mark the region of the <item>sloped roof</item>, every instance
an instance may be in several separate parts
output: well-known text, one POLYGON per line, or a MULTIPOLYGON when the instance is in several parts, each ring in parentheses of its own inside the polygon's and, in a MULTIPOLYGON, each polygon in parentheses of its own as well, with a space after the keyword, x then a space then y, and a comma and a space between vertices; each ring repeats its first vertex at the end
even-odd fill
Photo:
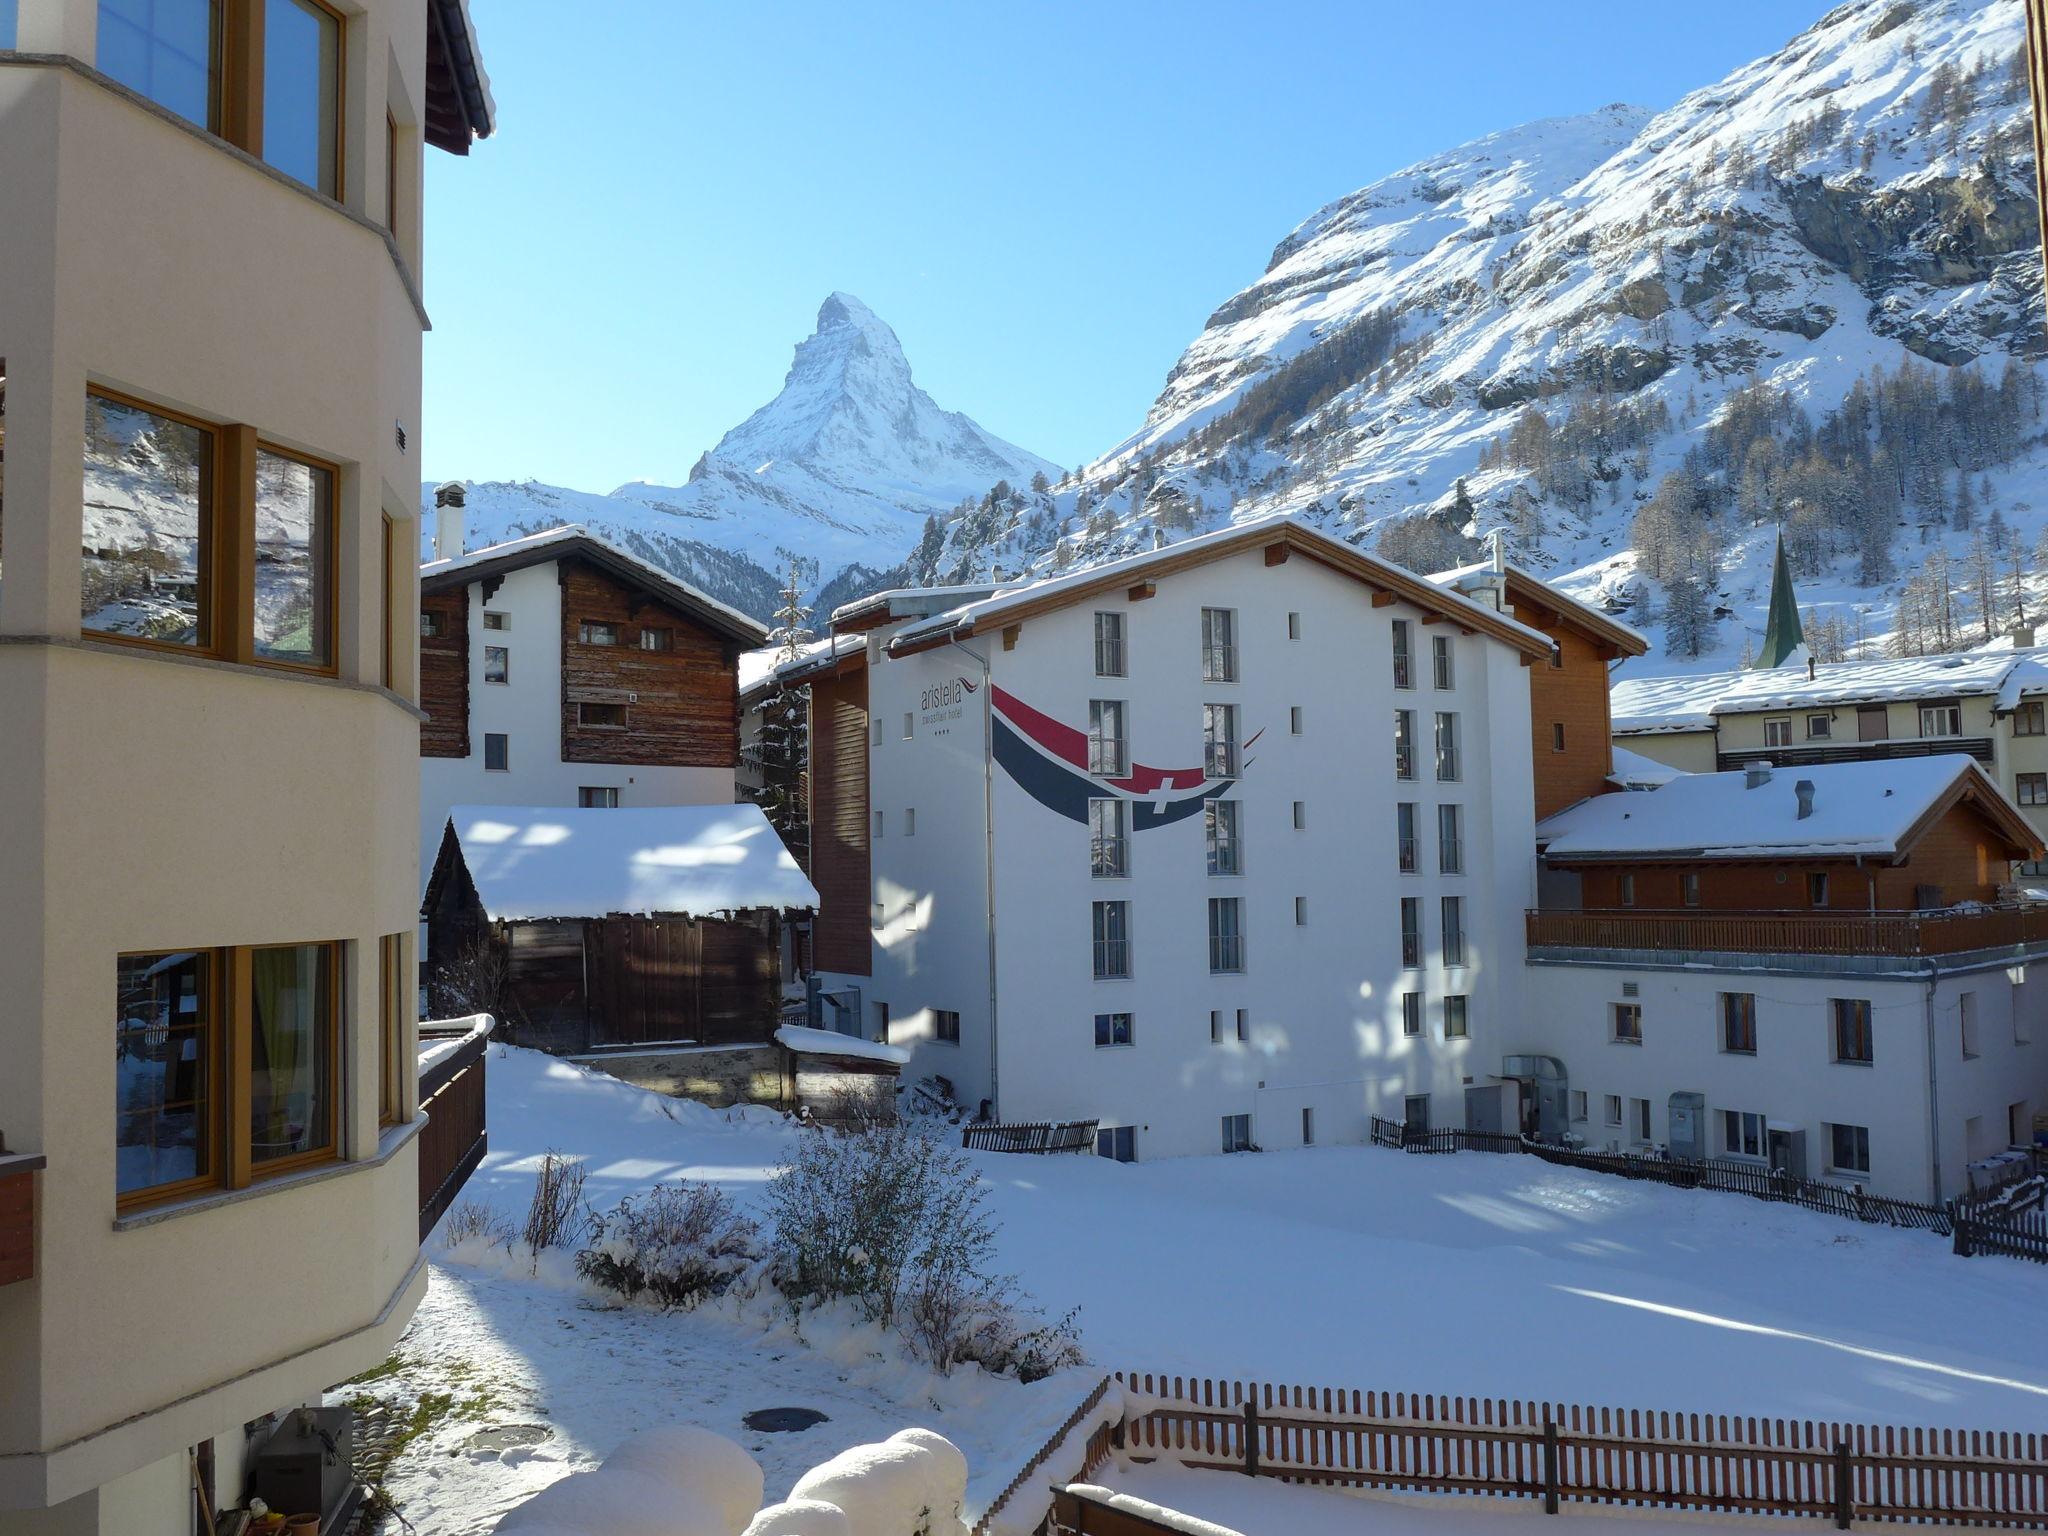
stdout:
POLYGON ((1682 774, 1650 792, 1597 795, 1544 819, 1537 827, 1537 839, 1554 863, 1654 858, 1678 861, 1789 858, 1891 858, 1907 851, 1927 823, 1958 800, 1971 799, 2021 849, 2039 850, 2040 842, 2019 812, 1971 757, 1960 755, 1777 768, 1764 784, 1750 788, 1745 771, 1682 774), (1798 784, 1813 785, 1812 814, 1800 817, 1798 784))
POLYGON ((675 609, 694 618, 718 634, 753 649, 767 640, 767 628, 742 612, 720 602, 656 566, 573 523, 420 565, 419 579, 422 595, 567 558, 581 558, 632 585, 644 588, 675 609))
POLYGON ((819 897, 757 805, 740 804, 600 809, 464 805, 450 808, 453 847, 445 840, 435 880, 446 878, 449 857, 458 857, 486 913, 494 922, 674 914, 707 917, 754 909, 817 909, 819 897))
POLYGON ((2008 711, 2018 703, 2020 689, 2030 693, 2048 690, 2048 650, 1999 648, 1965 653, 1817 665, 1811 678, 1802 668, 1731 671, 1616 680, 1611 691, 1612 729, 1621 734, 1708 729, 1717 715, 1873 702, 1992 695, 1998 709, 2008 711))
POLYGON ((1585 603, 1514 562, 1503 561, 1499 573, 1490 559, 1430 575, 1429 580, 1470 595, 1487 577, 1503 573, 1510 583, 1510 602, 1514 601, 1519 586, 1525 599, 1533 597, 1536 604, 1547 606, 1564 621, 1613 645, 1625 655, 1643 655, 1650 649, 1650 641, 1642 632, 1585 603))
POLYGON ((1064 607, 1098 593, 1132 585, 1258 548, 1277 548, 1281 558, 1295 551, 1418 607, 1507 644, 1527 655, 1549 657, 1553 645, 1546 635, 1483 604, 1332 537, 1293 514, 1273 514, 1071 573, 997 591, 904 628, 890 643, 891 654, 904 654, 967 638, 1064 607))
POLYGON ((427 22, 426 97, 424 115, 425 142, 452 154, 468 155, 472 139, 488 138, 495 130, 495 105, 467 0, 429 0, 427 22))

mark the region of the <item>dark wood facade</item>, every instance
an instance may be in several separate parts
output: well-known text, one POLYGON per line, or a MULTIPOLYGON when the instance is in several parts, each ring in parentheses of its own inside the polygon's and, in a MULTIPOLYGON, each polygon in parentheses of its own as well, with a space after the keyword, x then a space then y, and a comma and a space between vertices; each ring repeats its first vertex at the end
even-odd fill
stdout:
POLYGON ((855 657, 834 672, 811 681, 811 879, 819 894, 820 908, 812 930, 812 958, 818 970, 861 976, 871 975, 868 681, 864 658, 855 657))
POLYGON ((1608 666, 1621 657, 1641 654, 1646 647, 1626 630, 1562 602, 1547 588, 1512 569, 1507 574, 1507 597, 1515 618, 1544 632, 1558 646, 1555 661, 1534 663, 1529 667, 1535 812, 1538 820, 1613 787, 1608 781, 1613 769, 1608 666))
POLYGON ((420 703, 428 718, 421 724, 421 752, 424 757, 465 758, 469 755, 469 657, 467 585, 421 594, 422 634, 419 643, 420 703), (424 633, 431 626, 437 633, 424 633))
POLYGON ((637 765, 727 767, 737 762, 739 750, 738 646, 658 596, 582 559, 560 560, 562 648, 562 761, 637 765), (586 724, 578 720, 582 704, 621 706, 623 725, 586 724), (616 644, 585 644, 581 638, 585 623, 609 625, 616 644), (663 638, 666 649, 647 649, 642 638, 650 632, 663 638))

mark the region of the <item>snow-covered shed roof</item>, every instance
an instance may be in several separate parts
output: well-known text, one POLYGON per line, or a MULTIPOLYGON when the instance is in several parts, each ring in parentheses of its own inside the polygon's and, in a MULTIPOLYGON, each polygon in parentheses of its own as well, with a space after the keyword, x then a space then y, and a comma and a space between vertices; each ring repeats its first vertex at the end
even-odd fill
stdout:
POLYGON ((438 883, 452 872, 449 861, 458 859, 492 921, 594 918, 615 915, 679 914, 702 918, 753 909, 817 909, 819 897, 757 805, 738 804, 598 809, 472 805, 453 806, 434 880, 438 883))
POLYGON ((1490 607, 1328 535, 1295 514, 1281 513, 1254 519, 1158 548, 1016 587, 1008 587, 907 626, 889 642, 892 656, 911 653, 1008 626, 1108 590, 1136 585, 1263 546, 1275 563, 1297 552, 1410 603, 1510 645, 1529 656, 1549 657, 1553 646, 1547 635, 1490 607))
POLYGON ((881 623, 945 612, 1004 590, 994 582, 919 588, 896 588, 870 594, 836 608, 829 617, 833 630, 853 630, 869 628, 881 623))
POLYGON ((1429 580, 1472 596, 1494 577, 1506 577, 1509 599, 1522 617, 1535 617, 1522 611, 1526 608, 1547 610, 1560 620, 1609 643, 1623 655, 1643 655, 1651 648, 1649 639, 1631 626, 1574 597, 1530 571, 1508 560, 1496 564, 1491 559, 1430 575, 1429 580))
POLYGON ((1686 772, 1618 745, 1611 748, 1612 768, 1607 781, 1629 789, 1658 788, 1686 772))
POLYGON ((738 665, 739 692, 743 707, 752 705, 756 695, 764 694, 780 679, 794 680, 799 674, 807 675, 840 656, 862 648, 860 636, 826 636, 810 641, 799 647, 796 655, 785 662, 782 646, 769 646, 742 653, 738 665))
POLYGON ((1539 822, 1536 835, 1551 861, 1562 863, 1639 859, 1702 860, 1796 858, 1892 858, 1909 850, 1926 826, 1951 806, 1967 798, 2005 831, 2015 847, 2039 849, 2039 840, 2023 817, 1973 759, 1960 755, 1823 764, 1776 770, 1753 787, 1745 770, 1681 775, 1653 791, 1594 796, 1539 822), (1801 784, 1811 785, 1810 812, 1801 816, 1801 784))
POLYGON ((1964 653, 1817 665, 1810 676, 1803 666, 1617 680, 1611 692, 1612 727, 1619 735, 1709 729, 1718 715, 1858 703, 1991 695, 2001 713, 2016 707, 2022 693, 2048 692, 2048 651, 2003 647, 1964 653))
POLYGON ((775 1039, 796 1054, 848 1057, 901 1066, 908 1064, 912 1053, 907 1047, 869 1041, 831 1031, 801 1026, 782 1026, 776 1030, 775 1039))
POLYGON ((569 524, 421 564, 419 576, 423 595, 473 581, 501 578, 511 571, 570 557, 584 559, 623 580, 645 588, 671 606, 694 617, 720 635, 753 648, 767 639, 767 629, 759 622, 578 524, 569 524))

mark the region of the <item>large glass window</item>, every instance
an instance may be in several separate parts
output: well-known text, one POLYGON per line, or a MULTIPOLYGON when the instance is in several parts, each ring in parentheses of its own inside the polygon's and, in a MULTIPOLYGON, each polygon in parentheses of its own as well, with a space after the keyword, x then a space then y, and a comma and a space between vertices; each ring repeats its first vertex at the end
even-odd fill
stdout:
POLYGON ((1091 799, 1089 806, 1091 843, 1091 876, 1115 878, 1128 875, 1128 805, 1123 799, 1113 798, 1091 799))
POLYGON ((1458 874, 1463 872, 1461 808, 1454 803, 1438 806, 1438 837, 1440 874, 1458 874))
POLYGON ((1396 775, 1398 779, 1409 780, 1415 777, 1414 757, 1415 745, 1415 716, 1412 710, 1401 709, 1395 711, 1395 726, 1394 739, 1396 775))
POLYGON ((1422 943, 1421 926, 1421 899, 1414 897, 1403 897, 1400 901, 1400 928, 1401 962, 1404 969, 1420 968, 1422 943))
POLYGON ((334 476, 332 470, 262 448, 256 455, 254 653, 259 659, 325 667, 333 661, 331 597, 334 512, 334 476))
POLYGON ((221 0, 99 0, 96 63, 101 72, 200 127, 213 131, 218 125, 221 0))
POLYGON ((1234 610, 1204 607, 1201 611, 1203 666, 1203 680, 1215 682, 1235 682, 1238 675, 1234 628, 1234 610))
POLYGON ((1755 995, 1744 993, 1721 993, 1722 1051, 1735 1054, 1757 1054, 1755 995))
POLYGON ((1870 1170, 1869 1132, 1867 1127, 1843 1124, 1831 1124, 1829 1168, 1834 1172, 1867 1175, 1870 1170))
POLYGON ((1125 722, 1125 704, 1118 700, 1091 700, 1089 708, 1089 772, 1108 776, 1121 776, 1128 772, 1129 761, 1125 722))
POLYGON ((1415 873, 1419 870, 1416 804, 1412 802, 1399 802, 1396 807, 1397 821, 1398 870, 1403 873, 1415 873))
POLYGON ((215 1081, 217 985, 212 951, 121 956, 116 969, 117 1090, 116 1109, 116 1188, 121 1197, 162 1190, 206 1179, 215 1173, 217 1102, 215 1081))
POLYGON ((1203 708, 1204 760, 1205 775, 1210 778, 1231 778, 1236 776, 1238 767, 1237 708, 1230 704, 1204 703, 1203 708))
POLYGON ((1209 968, 1212 973, 1236 973, 1244 970, 1244 940, 1241 899, 1233 897, 1210 899, 1208 904, 1209 968))
POLYGON ((1447 967, 1457 967, 1465 964, 1465 938, 1462 920, 1462 897, 1446 896, 1441 899, 1442 943, 1442 964, 1447 967))
POLYGON ((85 412, 84 498, 81 626, 87 631, 180 646, 206 648, 211 638, 209 561, 211 553, 215 436, 213 430, 96 392, 87 397, 85 412))
POLYGON ((1452 712, 1437 712, 1435 716, 1435 770, 1437 780, 1446 782, 1457 781, 1461 776, 1458 724, 1458 716, 1452 712))
POLYGON ((1393 682, 1396 689, 1411 689, 1413 685, 1411 630, 1410 621, 1403 619, 1391 620, 1393 682))
POLYGON ((335 1140, 333 949, 327 945, 298 945, 256 949, 250 953, 251 1011, 247 1038, 250 1070, 250 1162, 256 1166, 302 1157, 332 1148, 335 1140))
POLYGON ((1868 1064, 1874 1060, 1870 1001, 1862 999, 1830 999, 1833 1028, 1833 1057, 1836 1062, 1868 1064))
POLYGON ((1092 904, 1093 952, 1093 974, 1096 979, 1122 979, 1131 976, 1129 925, 1129 903, 1122 901, 1099 901, 1092 904))
POLYGON ((332 198, 340 195, 338 140, 339 132, 341 23, 336 15, 312 0, 264 0, 263 158, 280 171, 332 198))
POLYGON ((1122 677, 1126 673, 1124 615, 1119 612, 1095 612, 1094 617, 1094 654, 1096 675, 1104 677, 1122 677))
POLYGON ((1233 800, 1210 800, 1205 807, 1206 866, 1208 874, 1215 877, 1242 874, 1241 843, 1239 829, 1239 803, 1233 800))

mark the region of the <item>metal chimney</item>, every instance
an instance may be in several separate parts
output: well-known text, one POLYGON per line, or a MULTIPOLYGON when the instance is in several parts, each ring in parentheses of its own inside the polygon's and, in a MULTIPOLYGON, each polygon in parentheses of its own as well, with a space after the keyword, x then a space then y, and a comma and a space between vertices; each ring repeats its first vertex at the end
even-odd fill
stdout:
POLYGON ((1767 760, 1754 760, 1745 764, 1745 789, 1755 789, 1770 783, 1772 776, 1772 764, 1767 760))
POLYGON ((1797 819, 1807 819, 1812 815, 1815 789, 1814 781, 1808 780, 1798 780, 1795 785, 1795 792, 1798 802, 1797 819))
POLYGON ((466 487, 461 481, 448 481, 437 487, 435 493, 436 519, 434 537, 434 552, 438 559, 455 559, 465 553, 466 515, 465 509, 466 487))

